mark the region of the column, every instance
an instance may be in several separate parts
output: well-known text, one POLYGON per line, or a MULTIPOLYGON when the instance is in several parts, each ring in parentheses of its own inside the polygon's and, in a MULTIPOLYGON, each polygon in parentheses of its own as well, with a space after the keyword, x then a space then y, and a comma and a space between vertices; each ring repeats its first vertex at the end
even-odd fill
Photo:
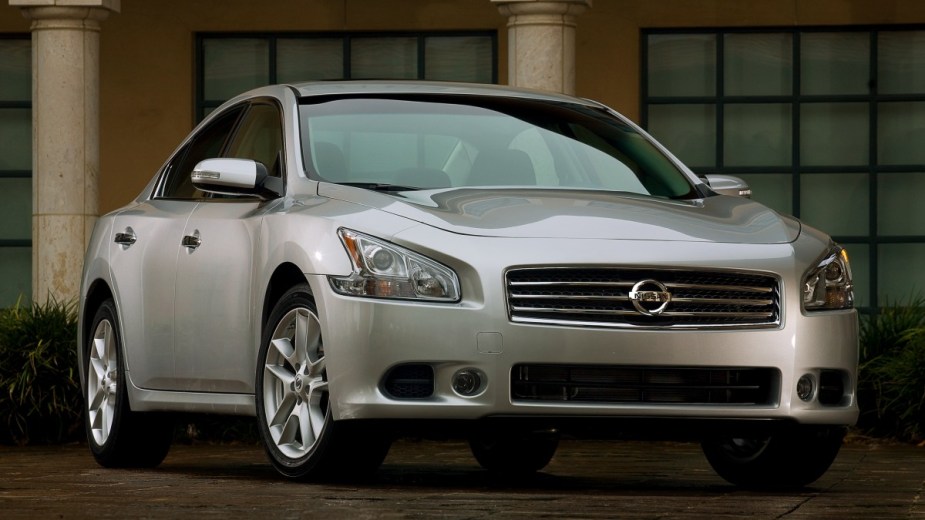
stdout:
POLYGON ((52 297, 62 302, 77 300, 84 253, 98 213, 99 142, 99 23, 111 13, 120 11, 120 0, 10 0, 10 5, 21 8, 24 16, 32 20, 33 76, 33 219, 32 285, 33 301, 42 302, 52 297))
POLYGON ((498 8, 501 14, 508 17, 508 50, 509 76, 508 81, 510 85, 574 94, 575 90, 575 39, 576 17, 591 6, 592 0, 491 0, 498 8))

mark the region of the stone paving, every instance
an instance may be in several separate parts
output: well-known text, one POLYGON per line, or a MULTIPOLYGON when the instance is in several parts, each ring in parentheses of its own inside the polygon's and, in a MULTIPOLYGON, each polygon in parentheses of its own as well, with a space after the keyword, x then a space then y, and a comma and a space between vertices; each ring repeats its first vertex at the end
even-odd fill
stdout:
POLYGON ((478 467, 462 442, 398 441, 375 479, 361 484, 328 484, 289 482, 276 475, 259 446, 225 445, 175 445, 163 464, 155 470, 109 470, 97 466, 83 445, 20 448, 0 447, 0 519, 107 518, 293 518, 440 518, 463 519, 496 518, 534 519, 541 518, 756 518, 831 519, 925 518, 925 447, 849 442, 827 474, 811 487, 799 492, 755 492, 735 489, 713 474, 696 444, 607 441, 563 441, 553 462, 542 473, 523 481, 496 481, 478 467))

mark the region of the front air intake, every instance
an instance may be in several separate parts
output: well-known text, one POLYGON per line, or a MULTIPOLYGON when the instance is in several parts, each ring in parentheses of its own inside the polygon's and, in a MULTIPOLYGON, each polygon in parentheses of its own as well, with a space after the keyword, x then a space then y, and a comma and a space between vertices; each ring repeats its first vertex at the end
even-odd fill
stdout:
POLYGON ((434 395, 434 371, 430 365, 417 363, 400 365, 393 368, 387 373, 383 381, 383 389, 385 394, 394 399, 425 399, 434 395))

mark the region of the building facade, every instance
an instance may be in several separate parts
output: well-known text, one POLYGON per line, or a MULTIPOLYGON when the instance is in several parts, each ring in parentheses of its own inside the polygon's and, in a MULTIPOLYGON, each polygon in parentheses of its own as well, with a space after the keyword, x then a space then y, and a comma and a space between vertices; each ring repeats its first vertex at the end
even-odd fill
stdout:
POLYGON ((739 175, 752 184, 756 199, 830 233, 851 252, 859 306, 871 308, 925 293, 925 189, 925 148, 919 142, 925 131, 925 2, 914 0, 393 0, 7 0, 0 5, 0 305, 11 305, 19 299, 72 298, 76 295, 83 249, 97 215, 120 207, 141 191, 176 145, 205 114, 239 91, 273 82, 368 78, 425 79, 500 83, 562 91, 602 101, 642 124, 697 172, 739 175))

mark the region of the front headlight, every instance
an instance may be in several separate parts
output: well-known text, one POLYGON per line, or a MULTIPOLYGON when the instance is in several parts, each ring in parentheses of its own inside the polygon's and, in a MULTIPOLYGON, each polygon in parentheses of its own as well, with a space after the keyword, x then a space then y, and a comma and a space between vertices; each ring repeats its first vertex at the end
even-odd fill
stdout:
POLYGON ((447 302, 456 302, 461 297, 457 275, 449 268, 427 257, 396 245, 352 230, 341 228, 339 234, 353 265, 353 273, 346 277, 330 276, 329 280, 333 289, 339 293, 352 296, 405 299, 412 299, 447 302))
POLYGON ((820 310, 847 309, 852 307, 854 299, 852 277, 846 250, 840 246, 833 244, 817 265, 805 275, 803 285, 803 304, 805 309, 809 311, 820 310))

